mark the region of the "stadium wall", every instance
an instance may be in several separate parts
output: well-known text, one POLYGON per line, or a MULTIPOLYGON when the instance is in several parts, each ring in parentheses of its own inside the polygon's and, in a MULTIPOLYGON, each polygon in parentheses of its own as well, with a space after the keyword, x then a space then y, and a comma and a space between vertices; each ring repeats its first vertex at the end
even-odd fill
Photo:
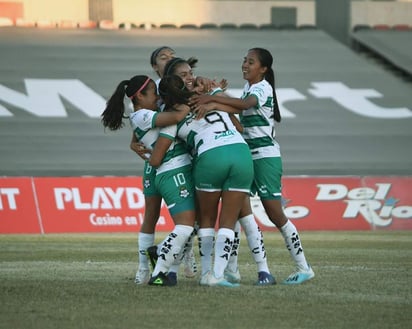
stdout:
MULTIPOLYGON (((0 181, 0 234, 88 233, 138 232, 143 220, 144 208, 144 199, 141 177, 4 177, 0 181)), ((283 198, 285 213, 300 230, 412 230, 412 196, 410 192, 412 177, 337 176, 313 177, 290 176, 283 179, 283 198)), ((263 231, 272 231, 276 228, 268 219, 258 198, 252 198, 252 207, 256 219, 263 231)), ((157 231, 171 231, 173 224, 166 206, 162 205, 161 214, 157 227, 157 231)))

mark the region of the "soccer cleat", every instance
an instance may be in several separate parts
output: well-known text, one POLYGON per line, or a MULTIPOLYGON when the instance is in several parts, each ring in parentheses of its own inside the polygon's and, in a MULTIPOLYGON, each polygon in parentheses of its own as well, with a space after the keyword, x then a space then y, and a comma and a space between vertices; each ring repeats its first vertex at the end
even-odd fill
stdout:
POLYGON ((215 287, 213 286, 220 287, 226 287, 231 288, 238 287, 241 285, 238 283, 232 283, 228 281, 223 277, 221 278, 217 278, 210 272, 206 273, 208 274, 203 275, 200 281, 200 284, 206 286, 215 287))
POLYGON ((239 269, 236 269, 236 271, 230 271, 230 270, 226 268, 224 272, 224 276, 225 280, 226 280, 231 283, 240 283, 241 279, 241 275, 240 274, 239 269))
POLYGON ((258 280, 256 283, 256 285, 260 286, 275 285, 276 283, 276 281, 274 277, 269 273, 264 271, 260 271, 259 273, 258 271, 258 280))
POLYGON ((206 272, 208 273, 202 275, 200 279, 199 284, 202 286, 207 286, 208 284, 207 285, 208 281, 208 277, 210 272, 206 272))
POLYGON ((184 273, 185 277, 190 278, 192 278, 196 276, 197 270, 197 266, 195 256, 192 248, 191 250, 186 253, 185 253, 183 261, 184 265, 184 273))
POLYGON ((299 284, 300 284, 313 278, 315 275, 311 267, 309 265, 309 269, 305 270, 299 269, 288 276, 288 278, 283 281, 282 284, 290 285, 299 284))
POLYGON ((139 269, 136 274, 135 279, 135 283, 139 285, 148 283, 148 282, 150 278, 150 271, 147 269, 139 269))
POLYGON ((171 284, 172 285, 176 285, 177 283, 177 273, 173 272, 168 272, 167 275, 167 277, 169 281, 171 284))
POLYGON ((176 284, 176 282, 172 282, 168 277, 167 275, 162 272, 159 272, 156 276, 152 276, 149 281, 148 283, 149 285, 158 286, 175 286, 176 284))
POLYGON ((154 271, 157 261, 158 257, 157 250, 157 246, 151 246, 146 250, 146 254, 149 259, 152 266, 152 270, 154 271))

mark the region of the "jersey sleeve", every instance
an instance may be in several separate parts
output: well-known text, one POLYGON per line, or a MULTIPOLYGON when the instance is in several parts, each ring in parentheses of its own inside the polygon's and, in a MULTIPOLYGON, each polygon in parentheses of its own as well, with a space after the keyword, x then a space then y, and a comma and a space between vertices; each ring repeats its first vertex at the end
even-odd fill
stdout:
POLYGON ((249 92, 249 96, 251 96, 252 95, 256 97, 258 101, 258 107, 262 107, 266 102, 268 97, 266 90, 260 84, 256 84, 252 86, 249 92))
POLYGON ((177 134, 177 125, 172 125, 170 126, 164 127, 160 129, 159 136, 161 136, 169 139, 174 140, 177 134))
POLYGON ((137 128, 143 131, 147 131, 155 127, 154 124, 158 113, 154 111, 145 109, 142 109, 132 113, 130 116, 130 123, 134 130, 137 128))

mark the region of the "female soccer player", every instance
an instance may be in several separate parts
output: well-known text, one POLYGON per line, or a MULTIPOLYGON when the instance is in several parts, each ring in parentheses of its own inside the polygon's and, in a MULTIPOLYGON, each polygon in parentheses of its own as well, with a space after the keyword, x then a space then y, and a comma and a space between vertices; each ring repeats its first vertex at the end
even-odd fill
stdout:
MULTIPOLYGON (((148 248, 154 245, 155 241, 155 229, 160 213, 162 197, 155 187, 156 170, 147 162, 149 155, 143 144, 138 141, 133 131, 130 148, 140 156, 145 162, 143 177, 143 191, 145 199, 145 208, 144 217, 138 237, 138 269, 136 273, 135 280, 135 284, 144 284, 148 282, 150 278, 149 260, 146 254, 148 248)), ((168 46, 161 46, 152 52, 150 58, 150 63, 158 78, 155 82, 157 87, 163 74, 165 66, 171 59, 175 58, 175 50, 168 46)), ((193 243, 191 239, 188 243, 187 250, 183 260, 184 266, 184 275, 189 278, 195 277, 197 270, 197 266, 193 250, 193 243)), ((162 101, 159 97, 157 106, 162 109, 162 101)), ((177 273, 178 267, 174 269, 177 273)))
MULTIPOLYGON (((175 224, 174 230, 166 237, 161 246, 158 259, 148 284, 155 285, 175 285, 176 281, 170 279, 167 275, 175 259, 183 255, 185 244, 192 233, 195 219, 195 203, 194 189, 191 178, 191 158, 181 144, 175 143, 170 150, 172 157, 157 169, 155 181, 155 187, 168 206, 169 211, 175 224), (178 189, 172 184, 178 184, 178 189)), ((163 127, 175 124, 183 119, 190 112, 185 108, 175 108, 175 111, 163 112, 157 112, 157 103, 159 99, 155 82, 148 77, 139 75, 127 80, 122 81, 117 87, 114 93, 109 100, 102 116, 102 124, 112 130, 120 129, 123 125, 124 109, 124 99, 125 95, 131 99, 134 109, 129 119, 137 138, 147 149, 151 149, 157 140, 159 131, 158 127, 163 127)))
MULTIPOLYGON (((193 173, 195 183, 199 214, 199 233, 203 230, 214 230, 218 213, 219 204, 221 199, 221 206, 219 216, 219 227, 214 248, 214 258, 213 267, 201 276, 200 285, 234 287, 238 285, 228 282, 224 277, 224 271, 227 265, 230 255, 234 238, 234 228, 245 199, 250 191, 253 175, 253 165, 251 155, 246 143, 226 112, 213 111, 200 120, 195 120, 194 116, 189 114, 184 120, 175 126, 162 129, 150 159, 150 164, 154 166, 161 164, 170 145, 178 137, 185 141, 194 158, 193 173)), ((195 93, 189 91, 180 77, 176 75, 166 75, 159 84, 159 92, 166 105, 166 109, 172 109, 176 106, 189 109, 188 103, 189 99, 195 93)), ((210 257, 211 253, 206 251, 200 238, 199 245, 201 257, 210 257)))
POLYGON ((231 113, 239 113, 241 123, 244 128, 243 136, 248 144, 253 157, 254 173, 253 192, 258 194, 269 218, 281 232, 291 256, 296 265, 296 270, 283 281, 284 284, 299 284, 313 278, 315 274, 306 260, 298 232, 294 224, 284 214, 281 202, 281 189, 282 165, 280 149, 275 137, 274 121, 281 122, 281 117, 275 91, 275 81, 274 72, 272 68, 273 58, 268 50, 261 48, 251 48, 243 59, 242 68, 243 78, 247 81, 241 99, 203 95, 193 97, 191 104, 197 106, 196 112, 201 116, 220 107, 218 104, 228 105, 237 109, 231 113))

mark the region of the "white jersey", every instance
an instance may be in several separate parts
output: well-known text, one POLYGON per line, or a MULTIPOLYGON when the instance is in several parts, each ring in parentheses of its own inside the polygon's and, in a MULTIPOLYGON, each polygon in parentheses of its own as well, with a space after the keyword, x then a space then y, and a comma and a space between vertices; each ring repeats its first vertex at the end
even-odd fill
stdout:
MULTIPOLYGON (((157 139, 159 134, 159 129, 155 125, 156 118, 158 114, 158 112, 151 110, 145 109, 141 109, 131 113, 129 117, 130 123, 136 137, 139 142, 143 143, 146 148, 152 150, 157 139)), ((148 153, 147 156, 151 156, 148 153)))
MULTIPOLYGON (((141 109, 130 114, 130 122, 137 138, 140 142, 144 144, 146 148, 152 150, 159 135, 160 129, 155 126, 155 122, 158 112, 145 109, 141 109)), ((156 174, 160 174, 167 171, 191 164, 191 159, 183 143, 179 142, 173 142, 169 148, 160 166, 156 170, 156 174)), ((146 154, 147 157, 150 157, 150 154, 146 154)))
POLYGON ((249 146, 253 160, 268 157, 281 157, 280 149, 278 144, 274 138, 275 134, 274 124, 273 99, 273 91, 271 86, 265 79, 259 82, 250 86, 249 83, 246 83, 243 91, 242 100, 251 95, 256 96, 258 105, 245 110, 240 114, 240 121, 244 129, 242 134, 249 146))
MULTIPOLYGON (((175 131, 171 129, 167 132, 171 138, 175 135, 185 142, 190 151, 193 156, 198 156, 211 149, 222 146, 241 143, 245 145, 245 141, 232 122, 228 113, 220 111, 214 111, 208 113, 205 117, 199 120, 196 120, 194 114, 189 113, 184 120, 177 125, 173 126, 175 131)), ((164 130, 160 131, 163 135, 164 130)))

